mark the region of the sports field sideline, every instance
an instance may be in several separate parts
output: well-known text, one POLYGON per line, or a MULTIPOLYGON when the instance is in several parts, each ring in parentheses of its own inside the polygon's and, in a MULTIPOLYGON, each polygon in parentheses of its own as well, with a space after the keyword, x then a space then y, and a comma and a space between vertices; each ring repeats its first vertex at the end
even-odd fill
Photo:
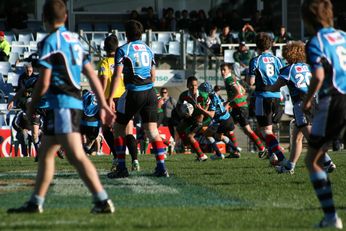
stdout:
MULTIPOLYGON (((154 155, 143 155, 139 156, 142 171, 138 172, 131 172, 129 178, 123 179, 107 179, 105 175, 109 169, 111 160, 109 156, 101 156, 91 157, 99 172, 106 189, 116 206, 116 213, 108 215, 94 215, 89 213, 92 206, 89 193, 71 166, 64 160, 56 159, 56 175, 45 204, 45 210, 43 214, 7 215, 7 208, 21 205, 30 196, 36 173, 36 165, 32 158, 0 158, 0 230, 165 230, 312 230, 312 224, 321 218, 322 214, 308 177, 307 171, 301 158, 294 175, 278 175, 266 160, 258 159, 257 155, 249 153, 243 153, 241 159, 227 159, 220 161, 194 162, 194 155, 175 155, 167 157, 167 165, 171 178, 157 178, 150 176, 155 166, 154 155)), ((343 192, 346 188, 345 169, 346 157, 345 152, 335 152, 330 154, 338 168, 330 176, 333 182, 334 196, 340 217, 346 219, 346 198, 343 192)))

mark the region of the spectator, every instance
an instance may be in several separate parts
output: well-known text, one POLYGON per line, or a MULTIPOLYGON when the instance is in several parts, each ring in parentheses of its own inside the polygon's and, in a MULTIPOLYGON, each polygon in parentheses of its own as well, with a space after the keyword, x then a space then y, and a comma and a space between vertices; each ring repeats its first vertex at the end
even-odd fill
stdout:
POLYGON ((158 30, 160 22, 156 15, 155 17, 154 11, 152 7, 148 7, 146 11, 147 13, 143 20, 143 25, 145 30, 147 29, 151 29, 155 31, 158 30))
POLYGON ((3 31, 0 31, 0 61, 8 61, 10 52, 10 45, 8 41, 6 40, 5 35, 3 31))
POLYGON ((215 16, 212 20, 212 24, 216 26, 217 28, 221 30, 223 27, 223 26, 226 22, 224 15, 223 9, 218 8, 216 11, 216 15, 215 16))
POLYGON ((176 21, 174 17, 174 9, 172 8, 168 8, 166 9, 167 10, 163 9, 163 17, 160 22, 160 29, 163 31, 175 31, 176 29, 176 21))
POLYGON ((188 30, 190 26, 191 22, 192 21, 188 18, 189 14, 188 16, 188 12, 187 10, 183 10, 181 15, 181 19, 177 21, 177 28, 178 32, 180 30, 188 30))
POLYGON ((231 30, 228 24, 224 24, 222 28, 222 31, 220 35, 219 36, 221 43, 221 44, 225 44, 236 43, 237 41, 237 39, 232 35, 231 30))
POLYGON ((18 81, 18 89, 21 89, 25 87, 24 85, 25 81, 32 77, 33 77, 37 74, 34 74, 33 69, 33 67, 31 63, 27 63, 29 64, 25 64, 25 72, 20 75, 18 81))
POLYGON ((215 54, 220 54, 221 42, 219 36, 217 36, 217 28, 216 26, 212 26, 207 37, 206 38, 206 44, 209 49, 215 54))
POLYGON ((132 10, 129 16, 129 20, 135 20, 140 21, 140 17, 137 11, 136 10, 132 10))
POLYGON ((249 49, 244 41, 243 41, 239 43, 239 47, 237 51, 233 54, 233 57, 235 61, 234 68, 235 75, 236 75, 239 80, 240 78, 240 76, 243 75, 247 76, 248 75, 249 67, 250 60, 255 56, 254 52, 249 49))
POLYGON ((230 20, 229 19, 230 23, 230 27, 236 31, 240 31, 241 30, 243 25, 243 21, 237 10, 233 10, 231 13, 230 20))
POLYGON ((281 26, 280 28, 280 32, 279 33, 275 38, 274 42, 277 43, 286 43, 291 40, 292 40, 291 35, 289 32, 288 33, 285 26, 281 26))
POLYGON ((168 126, 170 133, 172 137, 175 137, 174 124, 172 120, 172 112, 175 107, 177 102, 176 101, 173 97, 169 96, 168 90, 166 87, 162 87, 160 91, 162 101, 163 101, 162 107, 163 111, 163 119, 162 123, 164 126, 168 126))
POLYGON ((247 43, 255 43, 256 33, 253 27, 249 23, 245 23, 245 24, 242 29, 243 30, 239 33, 239 37, 240 41, 243 41, 247 43))

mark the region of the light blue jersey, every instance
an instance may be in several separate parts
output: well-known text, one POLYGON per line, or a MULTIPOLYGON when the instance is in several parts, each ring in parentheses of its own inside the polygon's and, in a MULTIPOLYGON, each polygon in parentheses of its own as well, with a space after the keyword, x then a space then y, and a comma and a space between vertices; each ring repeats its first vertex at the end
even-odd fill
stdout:
POLYGON ((66 30, 67 29, 63 26, 50 34, 44 39, 40 53, 40 58, 39 63, 44 67, 52 70, 51 82, 47 93, 46 94, 50 109, 63 108, 83 109, 81 97, 81 88, 80 83, 82 70, 84 65, 89 62, 79 41, 77 36, 66 30))
POLYGON ((318 31, 317 35, 311 38, 306 47, 307 54, 309 62, 313 71, 323 66, 325 73, 325 78, 322 86, 319 92, 319 96, 322 97, 327 95, 342 94, 346 94, 346 33, 342 31, 337 30, 331 27, 327 28, 323 28, 318 31))
POLYGON ((305 95, 307 93, 311 77, 312 76, 310 68, 307 64, 303 63, 298 63, 290 65, 289 65, 281 69, 279 78, 283 79, 287 82, 287 86, 293 102, 294 103, 302 99, 301 97, 305 95))
POLYGON ((151 70, 153 65, 155 65, 154 54, 150 48, 145 43, 140 40, 127 43, 120 47, 118 49, 115 56, 115 66, 124 66, 123 73, 124 77, 125 89, 133 91, 143 91, 153 88, 153 83, 151 77, 151 70))
POLYGON ((226 109, 223 104, 223 102, 219 96, 214 92, 209 95, 210 100, 209 110, 211 111, 215 111, 215 114, 213 120, 217 122, 224 121, 222 120, 227 120, 230 116, 230 114, 226 109))
POLYGON ((280 59, 269 52, 263 52, 262 54, 252 59, 249 66, 250 73, 250 77, 255 77, 255 93, 256 97, 267 98, 280 98, 280 92, 274 92, 264 91, 264 86, 269 86, 274 84, 278 78, 280 69, 284 66, 280 59))

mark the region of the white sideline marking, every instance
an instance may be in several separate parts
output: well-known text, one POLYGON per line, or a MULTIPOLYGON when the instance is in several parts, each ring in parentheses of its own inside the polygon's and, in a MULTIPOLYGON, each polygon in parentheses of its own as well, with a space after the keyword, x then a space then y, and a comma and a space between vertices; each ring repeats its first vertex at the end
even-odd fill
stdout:
POLYGON ((6 222, 0 222, 0 227, 11 228, 9 227, 15 228, 13 227, 18 228, 18 226, 35 225, 77 225, 87 225, 92 223, 93 222, 89 222, 74 220, 66 221, 68 220, 58 220, 54 219, 53 221, 52 219, 48 221, 31 220, 23 221, 13 221, 13 220, 6 222))

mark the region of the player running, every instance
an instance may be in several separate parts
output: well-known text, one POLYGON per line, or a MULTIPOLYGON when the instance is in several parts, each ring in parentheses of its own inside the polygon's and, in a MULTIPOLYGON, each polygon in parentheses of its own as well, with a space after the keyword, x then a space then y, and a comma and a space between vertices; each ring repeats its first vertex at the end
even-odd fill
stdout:
POLYGON ((313 35, 307 44, 306 49, 308 60, 312 70, 312 76, 309 89, 303 104, 304 111, 308 111, 312 108, 314 96, 318 93, 318 107, 313 119, 308 151, 305 161, 310 174, 310 179, 321 206, 324 214, 323 220, 316 227, 323 228, 331 227, 342 230, 343 226, 341 219, 337 216, 332 194, 331 182, 323 168, 320 161, 321 157, 328 149, 328 145, 344 131, 346 124, 346 58, 346 33, 333 28, 333 7, 330 0, 305 0, 302 5, 302 15, 307 29, 313 35))
POLYGON ((194 76, 190 76, 187 80, 187 88, 189 89, 181 93, 177 102, 176 108, 181 120, 177 127, 177 131, 184 144, 190 144, 193 150, 197 155, 197 161, 205 161, 209 158, 203 152, 198 141, 197 141, 195 137, 202 127, 209 124, 210 120, 211 119, 207 118, 207 122, 202 112, 197 106, 199 103, 199 107, 207 108, 209 104, 209 100, 208 93, 198 91, 198 79, 194 76), (181 109, 187 105, 191 105, 193 108, 193 114, 185 114, 181 109))
MULTIPOLYGON (((310 111, 305 114, 302 110, 302 102, 306 95, 310 82, 311 74, 310 67, 306 64, 305 47, 305 43, 298 41, 292 41, 283 48, 283 56, 288 63, 288 65, 281 69, 279 78, 275 84, 271 86, 267 86, 265 89, 269 91, 278 91, 283 86, 287 85, 289 90, 293 105, 294 121, 295 126, 294 127, 292 137, 292 145, 290 149, 290 157, 288 161, 284 161, 281 165, 275 167, 278 173, 287 173, 292 174, 294 173, 294 169, 302 151, 303 136, 308 140, 311 132, 311 124, 314 107, 312 107, 310 111)), ((336 167, 327 153, 323 157, 324 168, 329 172, 334 170, 336 167)), ((315 98, 314 103, 315 105, 315 98)))
POLYGON ((125 26, 125 30, 128 41, 126 44, 118 48, 115 57, 115 70, 112 79, 110 90, 110 96, 108 100, 109 104, 115 109, 115 105, 112 96, 120 85, 122 80, 122 74, 124 80, 126 91, 120 98, 117 103, 116 114, 116 124, 114 128, 115 138, 115 145, 117 152, 118 165, 116 171, 109 173, 107 177, 114 178, 120 178, 129 176, 125 161, 125 152, 126 148, 125 143, 125 132, 126 126, 136 113, 140 113, 146 134, 152 144, 153 150, 156 156, 156 160, 157 164, 155 169, 154 176, 161 177, 169 177, 165 164, 165 147, 160 136, 157 126, 157 98, 153 86, 155 79, 155 66, 154 55, 151 49, 145 43, 141 41, 141 36, 143 31, 143 27, 141 23, 135 20, 129 20, 125 26))
POLYGON ((216 154, 211 156, 211 160, 224 159, 225 157, 220 151, 216 143, 216 140, 220 140, 224 142, 227 146, 227 150, 231 150, 229 155, 225 158, 240 158, 240 154, 238 148, 232 142, 226 134, 229 134, 230 132, 234 132, 234 123, 232 117, 229 112, 227 108, 225 107, 223 102, 218 95, 214 92, 211 84, 207 82, 203 82, 198 88, 200 92, 204 92, 208 93, 210 99, 210 103, 208 109, 205 109, 198 104, 197 103, 197 108, 202 111, 205 116, 212 118, 212 120, 208 128, 203 135, 207 138, 216 154))
POLYGON ((258 156, 263 159, 267 152, 261 140, 255 132, 251 129, 249 120, 248 119, 248 115, 249 115, 247 99, 246 91, 237 78, 231 75, 231 63, 224 63, 220 66, 222 78, 224 78, 224 82, 228 98, 228 102, 230 103, 231 108, 231 114, 235 122, 239 124, 243 131, 256 145, 259 150, 258 156))
POLYGON ((54 155, 62 146, 66 152, 66 156, 69 161, 77 170, 81 178, 92 194, 94 206, 91 213, 114 213, 114 207, 99 179, 96 169, 83 150, 81 135, 79 131, 82 110, 81 91, 80 80, 82 71, 88 77, 91 86, 97 96, 100 107, 100 119, 104 122, 112 124, 114 120, 114 114, 108 106, 102 92, 102 87, 89 61, 84 54, 83 49, 77 37, 66 29, 64 25, 67 17, 67 11, 65 3, 61 0, 47 0, 43 7, 43 20, 46 27, 50 34, 44 39, 42 48, 40 51, 40 76, 33 90, 32 99, 27 112, 29 117, 32 115, 42 96, 46 94, 49 106, 44 124, 44 134, 39 151, 40 155, 37 174, 34 191, 29 200, 22 207, 8 209, 7 213, 42 213, 46 194, 54 176, 54 155))
POLYGON ((250 61, 250 71, 249 86, 255 86, 255 98, 256 96, 255 109, 256 119, 263 137, 265 139, 267 148, 270 154, 270 159, 272 164, 283 161, 285 157, 280 146, 278 141, 273 132, 272 125, 274 123, 278 123, 280 119, 278 115, 282 115, 280 107, 280 92, 273 92, 265 91, 265 86, 274 84, 279 76, 279 71, 283 66, 282 61, 271 53, 270 50, 272 46, 272 39, 267 33, 261 32, 256 36, 256 44, 259 55, 250 61))

